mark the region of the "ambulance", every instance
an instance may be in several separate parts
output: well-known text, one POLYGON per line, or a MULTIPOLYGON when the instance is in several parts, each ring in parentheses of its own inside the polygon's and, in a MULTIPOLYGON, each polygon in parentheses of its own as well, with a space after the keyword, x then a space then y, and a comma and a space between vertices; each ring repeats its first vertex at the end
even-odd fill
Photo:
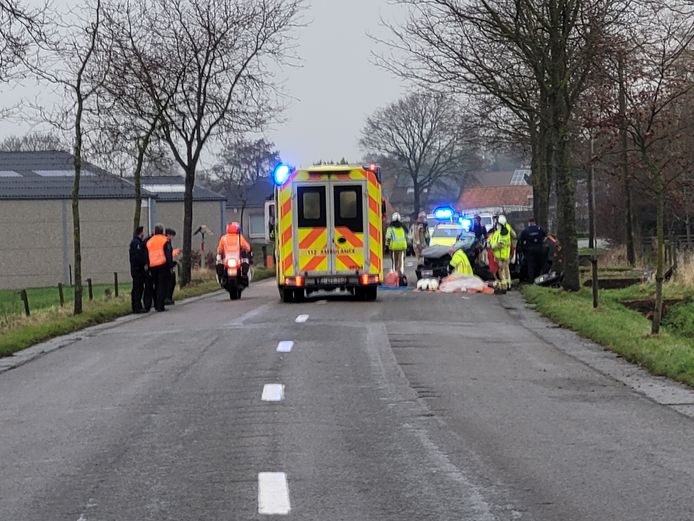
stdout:
POLYGON ((383 216, 380 170, 379 166, 331 165, 297 169, 281 164, 276 167, 273 174, 275 184, 274 199, 266 208, 266 218, 269 223, 268 236, 274 238, 277 281, 280 296, 283 302, 301 301, 308 294, 322 290, 345 290, 364 300, 376 300, 378 287, 383 279, 383 216))

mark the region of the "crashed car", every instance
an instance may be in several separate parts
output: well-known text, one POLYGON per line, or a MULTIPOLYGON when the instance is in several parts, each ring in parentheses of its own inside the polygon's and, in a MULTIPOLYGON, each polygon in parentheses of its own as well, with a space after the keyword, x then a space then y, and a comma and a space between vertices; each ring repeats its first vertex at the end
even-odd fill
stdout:
POLYGON ((457 241, 453 247, 442 245, 436 245, 428 247, 422 251, 423 262, 415 268, 417 279, 437 278, 440 279, 448 276, 451 270, 450 266, 451 256, 451 248, 454 251, 460 248, 465 252, 473 269, 473 273, 484 280, 488 280, 489 276, 489 270, 488 266, 480 262, 480 253, 485 249, 484 239, 478 240, 473 233, 465 231, 458 235, 457 241))

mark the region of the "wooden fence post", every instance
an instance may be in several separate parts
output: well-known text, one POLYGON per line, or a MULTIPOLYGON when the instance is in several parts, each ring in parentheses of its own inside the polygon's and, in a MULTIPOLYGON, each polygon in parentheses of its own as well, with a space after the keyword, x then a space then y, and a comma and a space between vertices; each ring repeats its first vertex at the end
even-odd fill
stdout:
POLYGON ((20 296, 22 300, 24 305, 25 314, 28 318, 30 315, 30 310, 28 296, 26 289, 24 289, 20 291, 20 296))
POLYGON ((93 294, 92 279, 90 278, 87 279, 88 289, 88 293, 89 301, 92 301, 93 299, 93 294))
POLYGON ((63 307, 64 307, 65 302, 64 297, 63 285, 62 283, 58 283, 58 287, 60 306, 63 307))
POLYGON ((119 296, 118 277, 118 273, 116 272, 114 272, 114 291, 115 297, 118 297, 119 296))

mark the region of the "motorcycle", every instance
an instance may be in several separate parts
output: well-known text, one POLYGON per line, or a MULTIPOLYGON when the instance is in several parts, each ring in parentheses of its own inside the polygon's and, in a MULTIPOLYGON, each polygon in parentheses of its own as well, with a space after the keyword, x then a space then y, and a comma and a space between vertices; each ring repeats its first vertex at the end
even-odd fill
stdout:
POLYGON ((239 256, 230 256, 222 260, 218 255, 217 264, 217 279, 220 286, 228 292, 231 300, 238 300, 241 296, 242 291, 248 287, 250 282, 249 276, 250 266, 252 263, 252 254, 246 254, 244 252, 239 256))

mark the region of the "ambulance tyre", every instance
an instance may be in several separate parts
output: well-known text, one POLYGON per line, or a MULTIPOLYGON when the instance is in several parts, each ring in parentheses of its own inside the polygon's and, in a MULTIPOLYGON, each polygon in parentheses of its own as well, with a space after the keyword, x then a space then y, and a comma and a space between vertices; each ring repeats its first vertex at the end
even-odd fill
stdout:
POLYGON ((279 292, 282 302, 286 303, 290 303, 294 301, 294 291, 291 289, 283 287, 279 287, 279 292))
POLYGON ((305 291, 304 289, 294 289, 293 292, 294 301, 297 302, 302 302, 304 301, 306 296, 305 291))
POLYGON ((355 296, 358 300, 369 301, 375 301, 377 298, 377 286, 371 286, 369 287, 355 288, 354 292, 355 296))

